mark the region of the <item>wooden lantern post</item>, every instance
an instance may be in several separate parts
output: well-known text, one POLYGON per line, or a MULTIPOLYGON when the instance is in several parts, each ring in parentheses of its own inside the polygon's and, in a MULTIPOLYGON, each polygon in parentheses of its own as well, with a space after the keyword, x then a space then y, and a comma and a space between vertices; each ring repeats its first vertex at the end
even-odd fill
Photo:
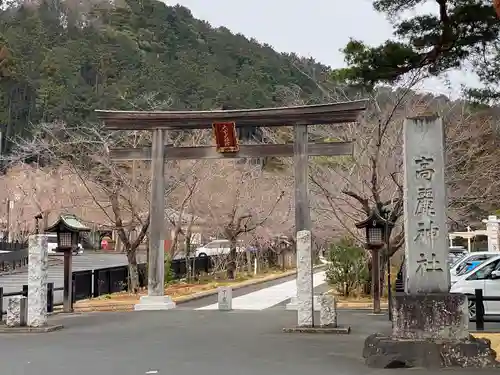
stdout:
POLYGON ((72 268, 72 255, 73 251, 77 250, 80 234, 82 232, 88 232, 91 230, 86 227, 73 215, 60 215, 59 219, 51 226, 45 230, 46 234, 51 232, 57 234, 57 242, 58 246, 56 251, 64 254, 64 271, 63 310, 65 313, 69 313, 73 311, 73 291, 72 268))
POLYGON ((371 272, 372 284, 373 312, 375 314, 381 314, 380 297, 380 249, 384 247, 388 242, 388 236, 392 227, 378 212, 378 210, 372 210, 372 211, 368 218, 362 222, 356 224, 357 229, 365 229, 366 233, 366 242, 365 247, 371 251, 372 255, 372 268, 371 272))

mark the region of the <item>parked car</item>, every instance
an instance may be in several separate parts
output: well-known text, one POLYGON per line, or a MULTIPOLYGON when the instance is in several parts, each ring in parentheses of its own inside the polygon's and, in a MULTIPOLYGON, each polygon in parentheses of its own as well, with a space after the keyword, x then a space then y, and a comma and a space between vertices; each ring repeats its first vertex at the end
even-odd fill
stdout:
POLYGON ((469 253, 464 247, 460 246, 451 246, 453 247, 449 247, 448 258, 448 264, 451 266, 464 257, 469 253))
MULTIPOLYGON (((461 293, 471 296, 475 294, 475 289, 482 289, 484 296, 500 296, 500 255, 497 255, 485 261, 481 265, 459 277, 453 285, 450 290, 451 293, 461 293)), ((484 301, 485 314, 490 315, 500 315, 500 302, 494 301, 484 301)), ((476 305, 475 301, 471 300, 469 302, 469 316, 472 321, 476 318, 476 305)))
MULTIPOLYGON (((214 240, 205 245, 198 247, 195 251, 195 256, 199 257, 206 256, 216 256, 218 255, 229 254, 230 250, 230 240, 214 240)), ((245 250, 241 240, 236 247, 237 252, 241 252, 245 250)))
POLYGON ((48 245, 47 243, 48 249, 48 253, 53 253, 57 252, 55 251, 58 246, 57 239, 57 234, 55 233, 49 233, 48 235, 47 233, 48 241, 47 239, 48 245))
MULTIPOLYGON (((470 254, 466 249, 460 246, 454 246, 449 248, 448 258, 448 262, 450 270, 464 258, 470 254)), ((395 286, 396 292, 404 292, 405 288, 405 282, 406 278, 405 273, 406 272, 405 267, 405 262, 404 257, 396 278, 395 286)), ((453 275, 451 272, 451 278, 453 275)))
POLYGON ((494 256, 500 255, 500 252, 491 252, 485 251, 483 252, 475 252, 469 253, 461 258, 452 265, 450 267, 451 284, 454 284, 459 277, 475 268, 480 264, 494 256))

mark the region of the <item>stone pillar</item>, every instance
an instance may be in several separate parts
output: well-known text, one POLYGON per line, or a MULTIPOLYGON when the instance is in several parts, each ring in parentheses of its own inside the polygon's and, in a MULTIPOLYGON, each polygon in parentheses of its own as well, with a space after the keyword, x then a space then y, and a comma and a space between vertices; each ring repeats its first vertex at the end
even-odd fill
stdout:
POLYGON ((226 287, 219 287, 218 290, 218 309, 221 311, 228 311, 232 310, 232 288, 230 287, 224 286, 226 287))
POLYGON ((307 230, 304 230, 297 232, 296 240, 297 256, 297 325, 300 327, 309 327, 313 326, 313 286, 312 263, 311 250, 312 252, 311 232, 307 230))
POLYGON ((40 327, 47 325, 47 288, 48 266, 47 239, 47 235, 30 235, 29 240, 28 277, 28 299, 27 324, 32 327, 40 327))
POLYGON ((445 145, 444 128, 442 120, 436 117, 417 117, 406 120, 404 124, 404 213, 405 231, 406 291, 409 296, 397 296, 395 300, 393 324, 394 323, 393 335, 403 338, 408 336, 419 337, 428 333, 416 331, 429 331, 434 338, 447 339, 458 339, 456 332, 463 332, 464 319, 468 319, 467 311, 463 307, 463 296, 453 296, 449 295, 450 279, 448 261, 447 202, 445 180, 445 145), (448 329, 442 330, 443 320, 452 325, 448 329), (421 321, 411 317, 416 315, 421 321))
POLYGON ((155 297, 160 297, 164 296, 164 235, 166 227, 165 214, 165 174, 164 167, 165 163, 164 156, 164 148, 165 132, 161 130, 155 130, 153 133, 151 170, 152 174, 151 181, 150 222, 149 231, 150 241, 149 246, 148 283, 148 296, 155 297))
POLYGON ((442 120, 438 118, 419 117, 405 120, 404 129, 404 167, 405 171, 404 208, 405 236, 405 254, 407 281, 405 287, 408 294, 427 293, 448 293, 450 285, 450 278, 447 261, 448 253, 447 213, 447 201, 444 174, 445 161, 444 156, 444 130, 442 120))
POLYGON ((164 166, 165 164, 164 153, 165 131, 156 128, 153 132, 152 148, 151 175, 150 225, 149 230, 148 271, 148 295, 141 297, 139 303, 134 306, 135 311, 150 310, 166 310, 175 308, 177 306, 170 296, 164 296, 164 247, 165 233, 167 226, 165 219, 165 174, 164 166))
MULTIPOLYGON (((285 305, 285 310, 298 310, 298 297, 294 296, 290 298, 290 302, 285 305)), ((318 313, 321 309, 320 304, 320 297, 319 295, 315 295, 313 296, 314 304, 314 311, 318 311, 318 313)))
POLYGON ((407 119, 403 124, 404 142, 404 211, 406 277, 405 288, 406 294, 395 294, 392 314, 393 326, 392 333, 389 337, 379 334, 371 335, 366 339, 363 354, 368 365, 375 367, 452 367, 487 367, 495 364, 495 356, 487 343, 470 336, 468 330, 469 323, 467 297, 461 294, 449 294, 450 280, 448 264, 447 202, 445 180, 445 167, 444 126, 442 120, 435 116, 421 116, 407 119))
POLYGON ((487 220, 481 221, 486 224, 486 229, 488 240, 488 251, 492 251, 495 252, 500 251, 500 240, 499 236, 500 224, 500 220, 494 215, 490 215, 487 220))
POLYGON ((335 296, 327 293, 323 293, 319 298, 320 304, 320 327, 326 327, 337 328, 337 311, 336 300, 335 296))
POLYGON ((15 296, 9 298, 7 306, 6 315, 6 325, 9 327, 18 327, 26 325, 26 306, 27 298, 23 296, 15 296))

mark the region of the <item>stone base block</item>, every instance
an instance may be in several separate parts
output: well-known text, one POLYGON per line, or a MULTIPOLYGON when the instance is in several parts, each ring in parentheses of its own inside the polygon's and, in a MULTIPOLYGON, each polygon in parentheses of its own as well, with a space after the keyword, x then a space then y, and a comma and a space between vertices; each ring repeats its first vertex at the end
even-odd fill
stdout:
POLYGON ((7 306, 6 317, 6 325, 9 327, 13 327, 26 326, 27 310, 27 298, 23 296, 14 296, 9 298, 7 306))
MULTIPOLYGON (((290 302, 284 306, 286 310, 296 311, 298 310, 298 306, 297 297, 292 297, 290 302)), ((321 310, 320 301, 320 297, 319 295, 315 295, 314 298, 314 311, 319 311, 321 310)))
POLYGON ((327 328, 333 328, 337 327, 337 309, 336 298, 332 295, 327 293, 323 293, 319 299, 321 308, 320 313, 320 326, 327 328))
POLYGON ((462 367, 483 368, 500 367, 500 363, 496 361, 496 352, 492 350, 490 341, 486 339, 480 339, 470 336, 466 339, 458 340, 418 340, 398 339, 385 336, 381 334, 373 334, 366 339, 363 351, 363 356, 368 366, 375 368, 410 368, 415 367, 431 369, 435 368, 454 367, 462 367))
POLYGON ((171 298, 170 296, 141 296, 139 303, 134 306, 134 311, 146 311, 167 310, 174 309, 176 306, 175 302, 171 298))
POLYGON ((283 332, 290 333, 313 333, 334 334, 349 334, 351 330, 349 326, 342 327, 338 326, 336 327, 299 327, 283 328, 283 332))
POLYGON ((25 326, 23 327, 19 326, 15 327, 11 327, 4 325, 0 325, 0 334, 10 334, 33 333, 46 333, 55 331, 63 329, 63 325, 48 325, 40 327, 33 327, 25 326))
POLYGON ((393 327, 391 337, 399 339, 421 340, 425 339, 460 340, 469 338, 468 326, 469 322, 467 297, 462 294, 441 293, 437 294, 430 293, 418 295, 397 294, 394 299, 393 308, 393 327))

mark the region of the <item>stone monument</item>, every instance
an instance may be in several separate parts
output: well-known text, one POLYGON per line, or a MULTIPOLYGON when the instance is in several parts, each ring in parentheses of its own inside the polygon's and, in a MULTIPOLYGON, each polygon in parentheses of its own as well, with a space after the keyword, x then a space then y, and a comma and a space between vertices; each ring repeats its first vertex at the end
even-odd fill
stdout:
POLYGON ((334 295, 325 293, 319 297, 320 307, 321 305, 320 312, 320 327, 328 327, 337 328, 337 308, 336 299, 334 295))
POLYGON ((296 241, 297 257, 297 327, 313 327, 313 282, 312 259, 311 253, 312 249, 312 243, 311 232, 307 230, 297 231, 296 241))
POLYGON ((28 291, 27 324, 31 327, 41 327, 47 325, 47 286, 48 266, 47 235, 30 235, 29 240, 28 277, 28 291))
POLYGON ((223 287, 219 287, 218 290, 218 309, 221 311, 231 311, 232 309, 232 288, 230 287, 225 286, 223 287))
POLYGON ((486 230, 488 241, 488 251, 492 251, 495 252, 500 251, 500 238, 499 234, 500 230, 500 220, 495 215, 491 215, 485 220, 481 221, 486 224, 486 230))
MULTIPOLYGON (((298 300, 297 296, 293 296, 290 298, 290 302, 285 305, 285 310, 290 310, 297 311, 298 309, 298 300)), ((313 297, 314 303, 313 301, 314 307, 314 311, 318 311, 318 313, 321 309, 320 304, 320 295, 314 295, 313 297)))
POLYGON ((487 340, 476 339, 468 333, 468 303, 466 295, 449 293, 450 279, 447 258, 448 254, 447 229, 447 202, 445 180, 445 167, 444 128, 442 120, 436 116, 422 116, 406 119, 404 126, 404 208, 406 276, 405 293, 395 295, 393 306, 392 334, 373 334, 366 339, 363 354, 369 366, 382 368, 395 367, 447 367, 456 366, 485 367, 497 365, 495 354, 487 340))

